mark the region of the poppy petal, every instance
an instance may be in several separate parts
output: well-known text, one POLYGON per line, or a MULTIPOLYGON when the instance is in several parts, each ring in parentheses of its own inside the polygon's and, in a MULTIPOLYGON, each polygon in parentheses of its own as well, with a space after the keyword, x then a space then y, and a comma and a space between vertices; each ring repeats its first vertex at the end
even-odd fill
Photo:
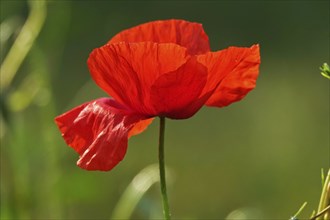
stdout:
POLYGON ((127 149, 128 135, 133 126, 146 118, 131 113, 113 100, 108 98, 102 98, 81 105, 55 118, 55 120, 67 144, 73 148, 80 156, 77 165, 86 170, 97 170, 106 171, 110 170, 118 164, 123 158, 127 149))
POLYGON ((184 47, 179 46, 175 44, 159 44, 150 42, 132 43, 123 43, 109 44, 94 50, 91 54, 88 60, 88 65, 92 76, 96 83, 118 102, 139 113, 150 116, 155 116, 153 108, 150 102, 150 90, 155 81, 162 75, 176 70, 181 66, 186 63, 189 58, 184 47))
POLYGON ((129 139, 132 136, 139 134, 145 130, 152 122, 154 119, 155 118, 152 118, 148 119, 142 120, 136 123, 133 127, 128 134, 129 139))
POLYGON ((202 24, 193 22, 189 22, 184 20, 170 19, 172 20, 162 20, 145 23, 131 28, 123 31, 113 37, 108 43, 127 42, 145 42, 147 41, 159 43, 174 43, 187 48, 188 53, 193 54, 201 54, 210 51, 209 40, 206 34, 203 29, 202 24))
POLYGON ((196 59, 204 65, 207 66, 209 73, 207 84, 203 92, 208 92, 216 87, 216 89, 205 105, 209 106, 223 107, 240 100, 246 96, 248 92, 252 90, 255 86, 259 71, 260 58, 259 49, 259 45, 253 45, 252 47, 248 48, 230 47, 227 49, 212 53, 212 51, 203 55, 199 55, 196 59))
POLYGON ((201 104, 199 97, 206 83, 207 77, 207 71, 206 67, 197 62, 196 58, 194 57, 189 59, 186 63, 176 70, 168 73, 164 74, 157 79, 153 85, 151 91, 151 102, 154 106, 156 116, 157 115, 162 115, 170 118, 177 119, 181 119, 188 118, 195 114, 205 103, 206 99, 201 104))

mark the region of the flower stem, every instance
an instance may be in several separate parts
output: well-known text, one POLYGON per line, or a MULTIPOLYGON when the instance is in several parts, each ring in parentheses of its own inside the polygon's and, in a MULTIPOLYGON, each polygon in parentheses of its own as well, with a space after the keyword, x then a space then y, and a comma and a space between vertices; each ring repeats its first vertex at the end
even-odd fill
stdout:
POLYGON ((167 192, 166 185, 165 165, 164 156, 164 145, 165 125, 165 117, 161 116, 160 119, 159 141, 159 162, 160 180, 161 192, 162 196, 163 208, 164 219, 169 220, 171 219, 169 207, 167 192))

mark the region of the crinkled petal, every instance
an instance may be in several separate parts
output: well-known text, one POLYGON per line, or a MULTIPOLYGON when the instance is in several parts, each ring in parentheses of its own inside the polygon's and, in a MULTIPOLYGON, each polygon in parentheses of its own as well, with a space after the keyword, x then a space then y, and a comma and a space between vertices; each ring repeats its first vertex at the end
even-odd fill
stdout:
MULTIPOLYGON (((128 140, 128 134, 135 125, 146 118, 132 113, 113 100, 108 98, 102 98, 81 105, 55 118, 55 120, 67 144, 73 148, 80 156, 77 165, 86 170, 97 170, 106 171, 110 170, 118 164, 123 159, 126 152, 128 140)), ((141 131, 147 127, 145 126, 138 131, 141 131)))
POLYGON ((208 37, 204 31, 202 25, 194 22, 190 22, 183 20, 171 19, 173 20, 162 20, 150 22, 133 27, 129 29, 123 31, 114 36, 108 43, 127 42, 145 42, 147 41, 159 43, 174 43, 187 48, 188 52, 191 54, 201 54, 210 51, 209 41, 208 37))
POLYGON ((203 92, 204 93, 208 92, 215 88, 216 88, 211 97, 207 100, 206 105, 210 106, 223 107, 240 100, 246 96, 248 92, 252 90, 255 86, 259 71, 260 58, 259 49, 259 45, 253 45, 252 47, 248 48, 230 47, 227 49, 216 52, 210 52, 197 57, 198 61, 207 67, 209 72, 208 80, 203 92))
MULTIPOLYGON (((131 109, 142 114, 147 115, 154 116, 153 106, 150 102, 150 91, 151 87, 160 76, 167 73, 175 71, 186 63, 190 56, 186 54, 186 49, 180 46, 173 44, 159 44, 150 42, 134 43, 123 43, 109 44, 94 50, 91 54, 88 60, 88 65, 92 76, 98 85, 117 101, 131 109)), ((183 83, 181 81, 177 83, 183 83)))
POLYGON ((152 87, 151 92, 151 102, 154 106, 155 112, 156 115, 160 115, 175 119, 181 119, 188 118, 195 114, 205 103, 205 99, 203 103, 199 97, 206 83, 207 77, 207 71, 206 67, 197 62, 196 58, 192 58, 186 63, 178 69, 172 72, 163 75, 156 80, 152 87))

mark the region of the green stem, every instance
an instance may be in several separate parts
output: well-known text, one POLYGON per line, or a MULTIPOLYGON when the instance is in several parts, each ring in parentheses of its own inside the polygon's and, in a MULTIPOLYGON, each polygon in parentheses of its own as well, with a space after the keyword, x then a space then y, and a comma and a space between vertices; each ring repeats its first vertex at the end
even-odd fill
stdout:
MULTIPOLYGON (((309 219, 311 220, 315 220, 320 217, 326 214, 326 211, 327 213, 330 209, 330 205, 327 207, 323 210, 322 210, 314 216, 311 218, 309 219)), ((325 218, 321 218, 324 219, 328 219, 326 216, 325 218)))
POLYGON ((297 219, 297 216, 300 214, 307 204, 307 202, 304 202, 303 204, 299 209, 295 215, 291 218, 289 219, 297 219))
POLYGON ((170 220, 171 219, 169 207, 167 192, 166 185, 165 167, 164 154, 164 145, 165 125, 165 117, 161 116, 160 118, 160 122, 159 141, 159 162, 160 180, 161 190, 163 206, 163 213, 166 220, 170 220))
MULTIPOLYGON (((322 192, 318 209, 318 213, 322 212, 325 208, 329 207, 330 203, 330 169, 329 169, 324 183, 323 186, 322 192)), ((329 212, 324 212, 326 213, 328 213, 324 215, 330 215, 330 212, 328 209, 329 212)), ((321 220, 322 219, 318 216, 317 220, 321 220)), ((328 217, 330 216, 326 216, 328 217)))

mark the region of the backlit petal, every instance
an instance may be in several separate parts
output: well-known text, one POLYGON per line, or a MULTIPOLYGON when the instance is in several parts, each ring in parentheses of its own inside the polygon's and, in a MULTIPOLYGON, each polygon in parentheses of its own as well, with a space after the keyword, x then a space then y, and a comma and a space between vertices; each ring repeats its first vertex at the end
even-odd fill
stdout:
POLYGON ((155 112, 156 115, 160 115, 175 119, 182 119, 191 117, 194 114, 202 107, 206 100, 204 100, 204 103, 201 103, 199 97, 205 85, 207 78, 207 71, 206 67, 197 62, 195 58, 192 58, 186 63, 178 69, 163 75, 158 78, 153 85, 151 91, 151 102, 154 106, 155 112))
MULTIPOLYGON (((96 83, 118 102, 141 114, 155 116, 153 106, 150 102, 150 88, 161 75, 174 71, 186 63, 189 58, 184 47, 173 44, 159 44, 150 42, 134 43, 123 43, 109 44, 94 50, 91 54, 88 60, 88 65, 92 76, 96 83)), ((177 83, 182 83, 182 80, 177 83)))
POLYGON ((203 29, 202 24, 180 20, 173 19, 171 20, 163 20, 150 22, 133 27, 129 29, 123 31, 113 37, 108 43, 127 42, 145 42, 147 41, 161 43, 174 43, 187 48, 187 49, 190 54, 199 54, 204 53, 210 51, 209 42, 208 36, 206 34, 203 29))
POLYGON ((154 119, 155 118, 150 118, 148 119, 142 120, 136 123, 130 131, 128 135, 129 139, 132 136, 139 134, 145 130, 152 122, 154 119))
POLYGON ((259 71, 260 58, 259 49, 259 45, 253 45, 252 47, 248 48, 230 47, 227 49, 216 52, 211 52, 198 56, 198 61, 207 67, 209 72, 208 81, 203 93, 208 92, 213 89, 216 88, 216 89, 205 105, 219 107, 226 106, 232 103, 240 100, 245 97, 247 93, 255 87, 259 71))
MULTIPOLYGON (((97 170, 106 171, 110 170, 115 166, 123 159, 126 152, 128 140, 128 135, 133 126, 146 118, 131 113, 113 100, 108 98, 102 98, 86 103, 71 110, 55 118, 55 120, 67 144, 73 148, 80 156, 80 158, 77 163, 81 168, 89 170, 97 170)), ((142 128, 145 129, 146 125, 142 128)))

